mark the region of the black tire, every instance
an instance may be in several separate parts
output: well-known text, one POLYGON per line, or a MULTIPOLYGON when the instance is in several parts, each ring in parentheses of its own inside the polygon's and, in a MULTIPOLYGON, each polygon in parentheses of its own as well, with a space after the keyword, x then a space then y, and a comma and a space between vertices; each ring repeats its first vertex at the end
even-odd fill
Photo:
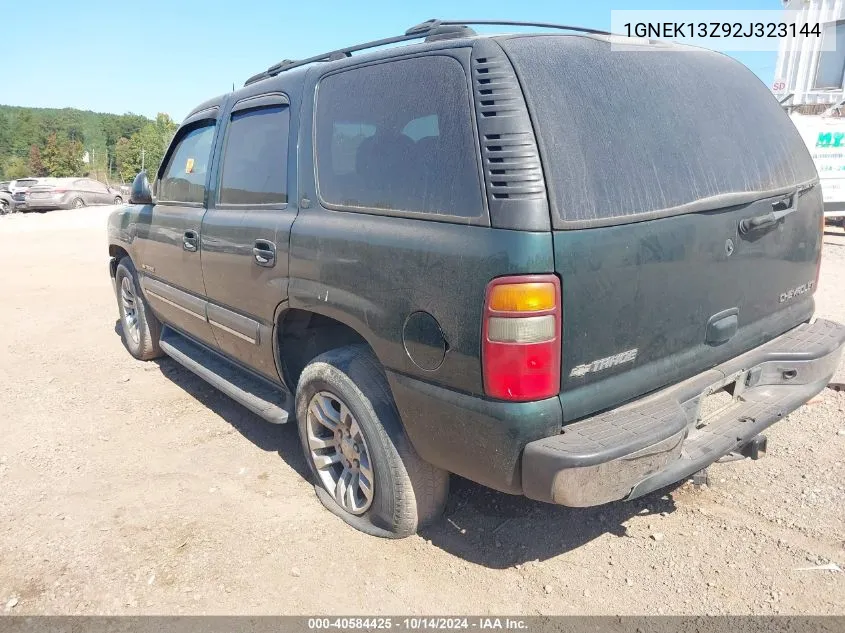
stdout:
POLYGON ((449 473, 423 461, 416 453, 405 433, 381 365, 370 349, 362 344, 329 351, 313 359, 304 369, 299 379, 296 394, 296 418, 303 451, 314 481, 317 495, 326 508, 355 528, 370 535, 388 538, 405 538, 441 516, 445 506, 449 488, 449 473), (307 440, 308 408, 314 396, 321 392, 330 392, 344 403, 356 420, 363 436, 374 473, 373 497, 369 508, 362 514, 353 514, 341 506, 320 480, 307 440))
POLYGON ((113 203, 114 205, 118 205, 123 203, 123 201, 122 197, 118 196, 117 195, 114 199, 113 203))
POLYGON ((75 198, 72 202, 71 207, 75 209, 77 209, 85 207, 85 203, 83 199, 81 198, 75 198))
POLYGON ((5 215, 11 213, 11 205, 5 200, 0 199, 0 215, 5 215))
POLYGON ((121 334, 124 345, 133 357, 140 360, 150 360, 164 355, 159 346, 161 330, 161 324, 140 292, 140 285, 134 265, 129 257, 124 257, 117 266, 115 276, 115 286, 121 325, 121 334), (122 292, 124 288, 124 279, 126 279, 134 298, 134 305, 137 327, 137 337, 133 335, 127 316, 127 307, 122 298, 122 292))

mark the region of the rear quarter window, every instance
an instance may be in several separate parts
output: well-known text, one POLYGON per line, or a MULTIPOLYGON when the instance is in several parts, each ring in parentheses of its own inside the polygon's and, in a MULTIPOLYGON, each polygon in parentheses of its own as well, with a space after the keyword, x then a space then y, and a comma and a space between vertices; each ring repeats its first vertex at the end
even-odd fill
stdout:
POLYGON ((316 158, 319 193, 324 204, 331 207, 365 211, 415 213, 443 216, 478 217, 484 212, 466 74, 459 61, 445 56, 428 56, 384 63, 353 69, 326 76, 318 85, 316 113, 316 158))
POLYGON ((521 80, 536 133, 555 222, 570 228, 628 222, 680 213, 692 203, 729 194, 765 193, 813 180, 817 176, 810 156, 791 122, 766 87, 746 67, 723 55, 699 49, 673 50, 613 51, 608 41, 580 36, 528 36, 501 40, 521 80))

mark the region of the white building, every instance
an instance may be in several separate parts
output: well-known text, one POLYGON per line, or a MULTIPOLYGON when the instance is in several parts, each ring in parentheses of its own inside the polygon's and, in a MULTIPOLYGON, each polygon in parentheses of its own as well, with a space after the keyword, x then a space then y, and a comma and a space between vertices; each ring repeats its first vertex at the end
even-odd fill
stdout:
POLYGON ((785 10, 799 12, 795 24, 823 24, 822 37, 799 37, 797 43, 787 36, 781 43, 772 88, 773 92, 783 99, 792 94, 789 105, 808 106, 812 109, 824 109, 822 105, 837 103, 845 99, 845 0, 782 0, 785 10), (832 49, 831 37, 835 42, 835 50, 821 50, 824 40, 826 49, 832 49))

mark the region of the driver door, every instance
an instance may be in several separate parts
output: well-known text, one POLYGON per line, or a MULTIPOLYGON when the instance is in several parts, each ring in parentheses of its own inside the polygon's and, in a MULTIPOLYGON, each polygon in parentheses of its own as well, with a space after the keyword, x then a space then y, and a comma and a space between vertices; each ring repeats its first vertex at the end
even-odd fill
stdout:
POLYGON ((199 340, 216 347, 214 335, 207 321, 205 293, 200 258, 200 235, 202 219, 206 209, 206 199, 211 159, 217 130, 215 109, 198 118, 193 116, 179 129, 165 157, 159 178, 155 183, 156 201, 150 209, 149 216, 140 217, 136 240, 137 267, 145 295, 156 313, 167 324, 199 340))

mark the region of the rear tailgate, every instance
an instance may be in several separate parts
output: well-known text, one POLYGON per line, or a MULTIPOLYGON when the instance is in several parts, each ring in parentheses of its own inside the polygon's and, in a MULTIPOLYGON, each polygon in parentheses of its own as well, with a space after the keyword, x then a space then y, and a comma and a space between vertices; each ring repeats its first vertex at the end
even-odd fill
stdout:
POLYGON ((773 338, 811 317, 821 245, 822 200, 815 167, 796 129, 763 84, 744 67, 725 56, 698 49, 618 52, 602 39, 566 36, 535 36, 504 39, 502 43, 520 77, 537 135, 552 211, 556 271, 561 276, 563 309, 563 361, 561 387, 565 419, 571 420, 618 404, 694 375, 773 338), (740 231, 740 222, 757 218, 760 225, 746 232, 740 231))

